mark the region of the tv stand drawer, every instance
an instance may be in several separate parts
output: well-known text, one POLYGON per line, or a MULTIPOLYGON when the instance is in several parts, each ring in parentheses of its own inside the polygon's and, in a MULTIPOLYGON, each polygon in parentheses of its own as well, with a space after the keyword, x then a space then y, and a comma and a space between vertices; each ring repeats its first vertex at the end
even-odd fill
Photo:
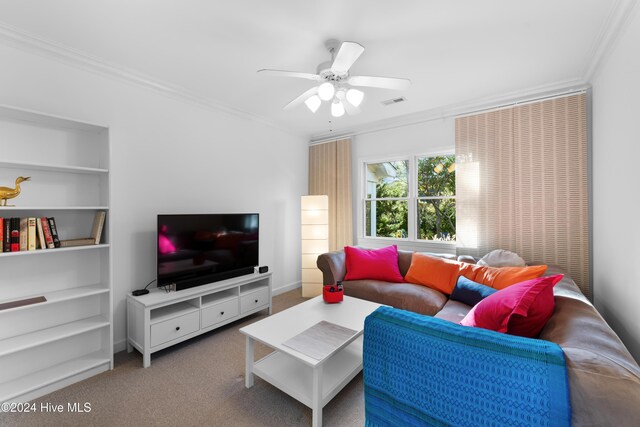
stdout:
POLYGON ((237 316, 239 312, 239 304, 237 297, 234 299, 208 306, 202 309, 201 322, 202 328, 206 328, 231 318, 237 316))
POLYGON ((259 288, 246 294, 240 296, 240 307, 241 313, 245 313, 254 309, 265 306, 269 304, 269 286, 264 286, 266 287, 259 288))
POLYGON ((199 330, 200 324, 199 311, 195 311, 185 315, 151 325, 150 346, 154 347, 181 337, 199 330))

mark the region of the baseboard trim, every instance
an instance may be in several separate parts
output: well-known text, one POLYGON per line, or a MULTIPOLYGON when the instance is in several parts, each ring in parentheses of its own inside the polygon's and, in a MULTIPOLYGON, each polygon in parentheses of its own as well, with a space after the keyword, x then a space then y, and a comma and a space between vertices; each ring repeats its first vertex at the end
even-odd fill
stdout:
POLYGON ((290 284, 273 289, 272 290, 272 296, 276 296, 281 294, 301 287, 301 281, 297 281, 290 284))
POLYGON ((126 339, 121 340, 117 341, 114 342, 113 351, 114 354, 122 351, 126 350, 126 339))

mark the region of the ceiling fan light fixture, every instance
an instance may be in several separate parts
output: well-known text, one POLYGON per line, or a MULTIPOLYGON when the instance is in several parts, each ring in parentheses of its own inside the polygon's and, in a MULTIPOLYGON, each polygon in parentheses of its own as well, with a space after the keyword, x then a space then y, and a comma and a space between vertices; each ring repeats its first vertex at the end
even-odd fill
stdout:
POLYGON ((361 91, 356 89, 349 89, 346 93, 346 98, 354 107, 358 107, 362 103, 364 96, 364 92, 361 91))
POLYGON ((333 117, 340 117, 344 115, 345 111, 344 105, 340 101, 336 100, 335 99, 331 106, 331 113, 333 117))
POLYGON ((318 95, 321 100, 326 101, 330 100, 334 95, 335 93, 335 88, 333 84, 332 83, 327 81, 327 82, 322 83, 318 88, 318 95))
POLYGON ((321 99, 316 95, 314 95, 310 97, 305 101, 305 104, 313 114, 316 112, 320 106, 322 102, 321 99))

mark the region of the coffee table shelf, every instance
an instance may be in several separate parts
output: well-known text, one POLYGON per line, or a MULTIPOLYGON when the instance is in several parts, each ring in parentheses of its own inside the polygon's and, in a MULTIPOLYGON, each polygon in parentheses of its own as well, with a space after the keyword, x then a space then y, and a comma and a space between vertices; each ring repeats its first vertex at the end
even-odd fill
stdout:
MULTIPOLYGON (((313 373, 313 368, 282 352, 273 352, 254 364, 253 372, 268 382, 307 406, 312 407, 313 373)), ((322 406, 324 406, 347 384, 362 370, 362 336, 329 359, 324 365, 322 381, 322 406)))

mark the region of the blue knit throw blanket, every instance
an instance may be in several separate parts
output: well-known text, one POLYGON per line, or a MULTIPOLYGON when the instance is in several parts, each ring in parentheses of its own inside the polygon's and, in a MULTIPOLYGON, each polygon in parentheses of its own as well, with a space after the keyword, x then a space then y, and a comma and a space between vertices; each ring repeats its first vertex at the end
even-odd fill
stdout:
POLYGON ((380 307, 365 320, 363 356, 366 422, 369 426, 570 426, 571 413, 564 355, 559 346, 548 341, 518 337, 477 328, 464 327, 444 320, 388 307, 380 307))

